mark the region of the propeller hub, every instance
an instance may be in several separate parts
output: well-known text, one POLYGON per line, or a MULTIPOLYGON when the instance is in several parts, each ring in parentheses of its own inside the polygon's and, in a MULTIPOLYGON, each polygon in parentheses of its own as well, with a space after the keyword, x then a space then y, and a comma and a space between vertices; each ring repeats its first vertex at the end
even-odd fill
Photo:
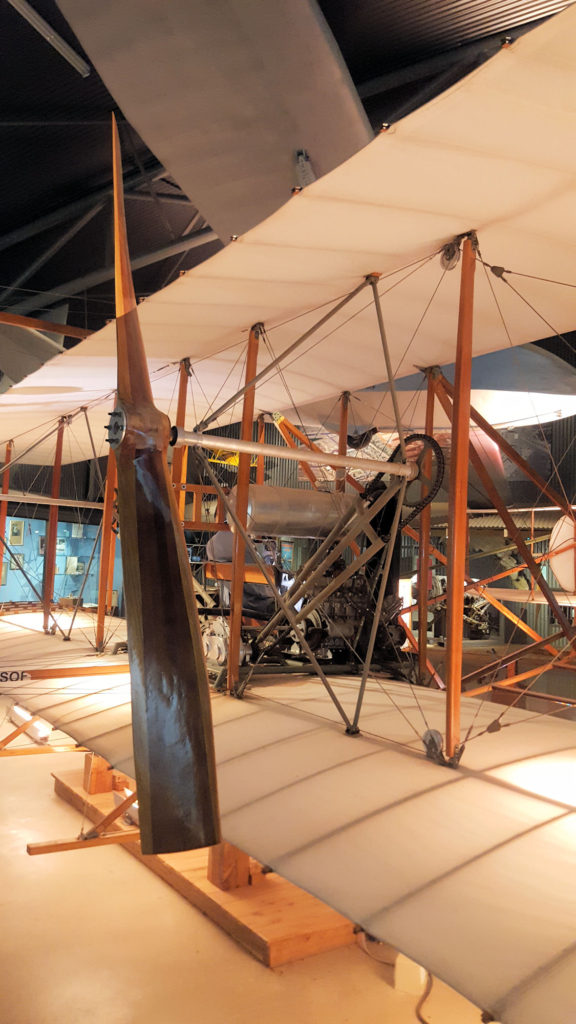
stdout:
POLYGON ((107 426, 107 440, 112 449, 117 449, 121 444, 126 432, 126 428, 127 424, 125 411, 122 406, 118 406, 111 412, 109 422, 107 426))

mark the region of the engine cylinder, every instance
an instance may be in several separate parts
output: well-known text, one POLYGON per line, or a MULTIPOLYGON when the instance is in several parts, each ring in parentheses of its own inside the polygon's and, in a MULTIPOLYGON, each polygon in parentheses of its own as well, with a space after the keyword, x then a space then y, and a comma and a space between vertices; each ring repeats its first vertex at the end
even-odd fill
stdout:
MULTIPOLYGON (((247 525, 249 533, 254 536, 309 538, 326 537, 346 510, 361 506, 360 498, 355 495, 265 485, 251 484, 249 488, 248 515, 247 525)), ((230 499, 235 507, 236 488, 232 488, 230 499)))

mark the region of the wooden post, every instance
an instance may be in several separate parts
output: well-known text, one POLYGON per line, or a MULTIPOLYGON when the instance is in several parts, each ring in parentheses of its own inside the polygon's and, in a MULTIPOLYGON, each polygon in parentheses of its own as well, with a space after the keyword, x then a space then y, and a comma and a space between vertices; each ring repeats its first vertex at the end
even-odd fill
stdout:
MULTIPOLYGON (((173 449, 172 470, 172 481, 176 496, 180 519, 185 520, 185 507, 186 493, 181 486, 186 483, 188 447, 184 446, 178 446, 173 449)), ((185 428, 188 380, 190 376, 190 361, 188 357, 180 361, 179 370, 179 386, 176 417, 176 427, 185 428)))
MULTIPOLYGON (((46 539, 43 582, 43 624, 44 632, 49 632, 50 614, 54 588, 56 549, 58 522, 58 505, 50 505, 46 539)), ((52 478, 51 497, 58 498, 60 491, 61 470, 64 428, 67 422, 66 418, 62 417, 59 422, 58 428, 52 478)))
MULTIPOLYGON (((339 398, 340 408, 339 437, 338 444, 338 455, 347 455, 348 416, 348 412, 350 399, 350 392, 344 391, 339 398)), ((335 491, 341 493, 345 491, 346 477, 346 469, 336 469, 335 491)))
MULTIPOLYGON (((264 455, 260 454, 257 458, 256 481, 257 485, 263 485, 265 482, 265 470, 264 455)), ((258 417, 258 434, 257 439, 259 444, 263 444, 265 441, 265 426, 264 415, 260 414, 258 417)))
POLYGON ((248 855, 231 844, 224 841, 209 849, 207 872, 207 877, 209 881, 223 891, 227 891, 249 885, 250 881, 250 859, 248 855))
MULTIPOLYGON (((229 644, 227 670, 227 685, 229 690, 233 690, 239 681, 240 651, 245 555, 245 540, 237 529, 234 536, 233 575, 231 589, 231 607, 229 644)), ((251 456, 247 454, 239 454, 236 494, 236 513, 241 524, 246 529, 251 456)), ((256 376, 259 339, 262 325, 256 324, 251 328, 248 343, 245 374, 245 379, 247 383, 256 376)), ((255 387, 250 387, 244 393, 241 434, 242 440, 252 440, 255 397, 255 387)))
POLYGON ((468 477, 469 457, 469 434, 473 316, 474 278, 476 257, 474 242, 470 236, 463 240, 460 296, 455 376, 454 416, 452 426, 452 449, 450 475, 447 581, 447 633, 446 684, 447 688, 446 711, 446 756, 450 759, 455 755, 460 745, 460 714, 465 570, 466 566, 468 477))
MULTIPOLYGON (((418 645, 419 675, 421 680, 425 679, 428 671, 427 667, 428 585, 430 570, 430 541, 431 507, 428 503, 420 513, 419 547, 418 552, 418 645)), ((428 383, 425 419, 425 433, 429 436, 433 436, 434 409, 434 386, 429 376, 428 383)), ((424 459, 423 473, 430 478, 432 459, 431 451, 424 459)), ((422 498, 427 492, 426 483, 422 482, 422 498)))
POLYGON ((96 649, 101 652, 104 647, 105 617, 108 603, 107 599, 110 580, 111 565, 113 566, 110 555, 111 549, 115 544, 115 536, 112 530, 113 514, 113 508, 117 477, 116 468, 116 458, 111 448, 108 455, 107 471, 104 500, 100 557, 96 631, 96 649))
MULTIPOLYGON (((4 471, 2 475, 2 494, 6 495, 9 489, 10 465, 14 442, 11 440, 6 443, 4 471)), ((0 537, 4 540, 6 532, 6 522, 8 506, 8 501, 0 501, 0 537)), ((2 554, 5 552, 2 547, 2 554)))

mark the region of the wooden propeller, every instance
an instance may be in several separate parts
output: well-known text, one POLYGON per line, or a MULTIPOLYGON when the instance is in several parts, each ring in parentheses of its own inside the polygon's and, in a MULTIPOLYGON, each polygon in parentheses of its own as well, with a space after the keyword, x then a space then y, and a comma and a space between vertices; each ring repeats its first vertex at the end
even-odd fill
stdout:
POLYGON ((210 701, 196 605, 187 553, 167 464, 166 454, 170 435, 170 420, 154 406, 139 322, 128 253, 118 130, 113 118, 114 209, 118 370, 118 397, 109 428, 109 438, 117 459, 119 511, 132 695, 132 722, 142 848, 144 853, 165 853, 211 845, 220 841, 216 779, 210 701))

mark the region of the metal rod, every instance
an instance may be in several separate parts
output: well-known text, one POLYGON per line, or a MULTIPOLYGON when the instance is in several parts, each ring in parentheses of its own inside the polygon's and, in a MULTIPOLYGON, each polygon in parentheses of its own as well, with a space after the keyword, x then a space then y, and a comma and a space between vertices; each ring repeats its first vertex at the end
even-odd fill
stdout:
POLYGON ((196 429, 201 431, 211 423, 215 421, 241 398, 249 387, 256 386, 264 379, 318 330, 342 309, 369 284, 369 279, 367 278, 339 302, 314 325, 310 328, 282 353, 271 362, 240 390, 197 425, 196 429))
POLYGON ((446 757, 452 759, 460 746, 460 709, 463 633, 464 587, 466 556, 470 401, 473 322, 474 277, 476 260, 473 241, 468 237, 463 240, 455 377, 455 400, 452 430, 452 448, 450 482, 450 509, 448 534, 447 639, 446 678, 446 757))
MULTIPOLYGON (((9 484, 10 466, 14 442, 10 440, 6 443, 5 456, 5 460, 4 467, 6 471, 3 475, 2 480, 2 493, 4 497, 8 494, 9 484)), ((0 501, 0 535, 4 538, 6 531, 6 522, 8 506, 8 499, 0 501)))
MULTIPOLYGON (((347 729, 351 726, 350 720, 333 690, 326 676, 309 645, 303 632, 298 625, 294 623, 294 614, 291 607, 281 594, 277 592, 276 599, 285 615, 292 625, 297 637, 309 659, 311 664, 328 693, 347 729)), ((238 531, 242 533, 246 544, 257 564, 268 579, 271 586, 274 586, 273 576, 268 565, 264 561, 250 537, 238 519, 235 508, 230 502, 205 456, 198 452, 195 456, 200 459, 205 470, 209 476, 238 531)), ((239 693, 243 690, 241 686, 239 693)))
POLYGON ((109 449, 102 521, 102 535, 100 557, 97 608, 96 637, 96 648, 100 653, 104 648, 105 614, 106 616, 108 584, 110 569, 110 551, 113 535, 112 527, 113 517, 113 508, 116 485, 116 460, 114 451, 109 449))
POLYGON ((99 460, 96 450, 93 436, 86 406, 81 408, 84 414, 87 430, 89 437, 97 475, 99 480, 100 488, 100 492, 103 496, 105 486, 100 467, 99 460))
POLYGON ((376 275, 370 275, 369 282, 371 286, 372 290, 378 325, 385 361, 389 388, 393 406, 396 428, 398 435, 402 460, 406 461, 406 454, 402 424, 396 389, 394 382, 394 372, 392 367, 382 311, 380 299, 378 292, 379 277, 376 275))
POLYGON ((370 671, 378 629, 380 625, 383 604, 395 543, 398 531, 406 487, 406 481, 401 484, 387 548, 385 560, 381 576, 378 596, 370 633, 369 642, 364 663, 362 675, 353 721, 353 731, 357 730, 368 677, 370 671))
MULTIPOLYGON (((20 571, 40 604, 44 603, 43 602, 42 596, 25 570, 23 565, 20 561, 18 556, 7 542, 4 537, 0 536, 0 542, 9 556, 18 565, 18 571, 20 571)), ((53 620, 55 627, 64 635, 64 631, 54 615, 50 610, 50 616, 53 620)))
POLYGON ((376 473, 384 473, 413 480, 419 472, 417 463, 412 462, 405 464, 380 460, 373 460, 355 456, 343 456, 332 453, 326 453, 307 450, 286 448, 270 444, 258 444, 257 442, 181 430, 178 430, 175 444, 180 445, 198 446, 211 450, 220 450, 224 448, 243 453, 268 456, 295 461, 305 462, 314 465, 321 465, 337 467, 345 467, 350 466, 376 473))
MULTIPOLYGON (((185 509, 186 493, 181 486, 186 483, 187 469, 187 458, 188 454, 187 447, 175 447, 172 460, 172 484, 174 489, 180 520, 185 521, 185 509)), ((179 363, 179 382, 176 417, 176 428, 184 428, 186 415, 188 382, 190 377, 190 361, 187 356, 179 363)))
MULTIPOLYGON (((56 548, 58 521, 58 506, 55 502, 50 508, 46 538, 43 583, 43 627, 45 632, 49 632, 49 623, 51 604, 53 597, 55 574, 56 548)), ((51 498, 59 499, 61 472, 64 429, 68 420, 64 417, 59 420, 52 477, 51 498)))
POLYGON ((81 583, 79 592, 71 619, 68 632, 65 639, 69 640, 82 599, 98 543, 102 533, 102 520, 98 527, 97 533, 95 537, 89 558, 81 583))
MULTIPOLYGON (((239 684, 241 631, 246 547, 243 533, 237 530, 234 535, 232 574, 230 593, 231 612, 229 626, 229 641, 227 665, 227 689, 233 692, 239 684)), ((236 490, 236 513, 239 522, 246 532, 249 497, 250 469, 250 454, 239 454, 236 490)), ((256 375, 259 343, 262 328, 261 324, 255 324, 250 330, 246 357, 245 378, 248 383, 256 375)), ((255 386, 248 386, 244 393, 241 428, 242 440, 252 441, 255 399, 255 386)))

